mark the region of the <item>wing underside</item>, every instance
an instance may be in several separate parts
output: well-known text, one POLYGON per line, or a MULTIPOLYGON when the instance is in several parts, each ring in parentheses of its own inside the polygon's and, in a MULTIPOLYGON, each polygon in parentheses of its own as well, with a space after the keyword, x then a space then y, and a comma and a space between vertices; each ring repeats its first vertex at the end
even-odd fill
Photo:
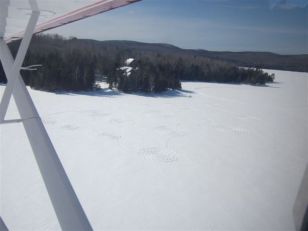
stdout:
POLYGON ((46 31, 70 23, 92 16, 117 8, 136 2, 141 0, 0 0, 0 37, 3 37, 6 42, 10 42, 14 40, 17 40, 22 38, 29 18, 33 10, 40 10, 40 18, 35 30, 35 33, 46 31))

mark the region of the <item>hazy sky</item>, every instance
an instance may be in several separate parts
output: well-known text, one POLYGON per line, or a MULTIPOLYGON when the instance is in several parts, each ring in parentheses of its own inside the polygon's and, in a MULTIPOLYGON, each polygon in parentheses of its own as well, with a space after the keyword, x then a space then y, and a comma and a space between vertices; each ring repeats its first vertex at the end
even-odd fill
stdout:
POLYGON ((174 44, 183 48, 192 48, 212 50, 245 51, 271 51, 279 53, 308 53, 308 0, 210 0, 143 0, 143 1, 90 18, 52 31, 67 36, 75 36, 81 38, 88 38, 100 40, 132 40, 145 42, 166 43, 174 44))

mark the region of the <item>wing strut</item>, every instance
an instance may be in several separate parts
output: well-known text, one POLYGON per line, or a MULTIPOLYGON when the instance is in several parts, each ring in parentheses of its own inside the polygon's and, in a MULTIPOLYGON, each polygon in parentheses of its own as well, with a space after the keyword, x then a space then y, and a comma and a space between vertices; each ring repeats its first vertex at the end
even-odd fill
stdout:
POLYGON ((1 217, 0 218, 0 230, 3 231, 8 231, 8 229, 6 225, 3 221, 1 217))
POLYGON ((66 173, 45 128, 28 91, 20 75, 20 71, 33 34, 39 18, 40 12, 38 8, 36 0, 29 0, 32 10, 31 17, 29 21, 15 61, 4 39, 0 37, 0 57, 8 82, 0 106, 0 123, 5 123, 4 119, 6 114, 11 96, 14 97, 21 119, 34 154, 54 209, 61 227, 64 230, 92 230, 91 226, 66 173))

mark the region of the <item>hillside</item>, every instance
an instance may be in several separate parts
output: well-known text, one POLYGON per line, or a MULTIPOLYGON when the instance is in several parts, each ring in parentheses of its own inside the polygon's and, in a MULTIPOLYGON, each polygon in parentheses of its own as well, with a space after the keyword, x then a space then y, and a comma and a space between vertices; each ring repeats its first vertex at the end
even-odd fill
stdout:
MULTIPOLYGON (((74 38, 66 39, 57 35, 38 35, 33 38, 30 48, 25 61, 24 66, 36 64, 43 66, 36 71, 31 72, 27 71, 23 72, 23 76, 26 84, 36 89, 51 91, 68 90, 78 91, 83 90, 90 90, 94 88, 96 81, 102 78, 107 79, 110 88, 116 88, 121 91, 126 92, 161 92, 171 89, 181 89, 181 81, 195 81, 240 84, 265 85, 274 81, 274 75, 269 75, 260 69, 246 69, 240 68, 235 64, 207 56, 197 50, 187 50, 166 44, 153 44, 130 41, 105 41, 101 42, 93 40, 87 40, 74 38), (123 65, 126 60, 132 58, 135 60, 132 67, 135 71, 129 76, 125 76, 119 70, 123 65)), ((11 49, 15 54, 19 45, 17 41, 11 44, 11 49)), ((0 70, 0 82, 3 75, 0 70)))
POLYGON ((182 49, 178 47, 168 44, 154 43, 146 43, 131 41, 101 41, 101 42, 90 40, 79 40, 82 44, 83 42, 90 43, 106 48, 108 47, 111 48, 129 50, 134 50, 143 53, 154 53, 173 54, 204 57, 218 60, 241 66, 283 70, 303 72, 308 72, 308 54, 292 55, 282 55, 269 52, 227 52, 212 51, 202 50, 182 49))
MULTIPOLYGON (((98 76, 105 76, 111 88, 115 87, 124 92, 153 92, 164 91, 168 89, 181 89, 180 80, 241 84, 264 85, 273 81, 275 76, 270 76, 260 70, 246 70, 237 67, 246 67, 285 70, 303 72, 308 72, 308 55, 281 55, 264 52, 220 52, 201 50, 184 49, 168 44, 145 43, 132 41, 101 41, 73 38, 65 39, 57 35, 40 35, 34 37, 24 65, 42 64, 42 68, 35 72, 23 72, 25 83, 33 88, 50 91, 63 90, 89 90, 94 88, 98 76), (117 71, 128 58, 134 58, 137 71, 129 78, 125 78, 117 71)), ((15 42, 9 45, 15 54, 19 43, 15 42)), ((0 65, 0 82, 5 82, 4 74, 0 65)))
POLYGON ((256 67, 268 69, 273 69, 293 71, 304 72, 308 72, 308 54, 296 55, 282 55, 266 52, 226 52, 204 51, 199 51, 200 55, 207 57, 225 61, 241 66, 252 67, 256 67))
POLYGON ((308 54, 292 55, 283 55, 267 52, 223 52, 203 50, 182 49, 173 45, 158 43, 145 43, 141 42, 120 40, 100 41, 85 39, 77 39, 73 38, 62 44, 58 41, 50 38, 47 45, 46 42, 46 38, 42 39, 35 38, 32 44, 32 48, 43 52, 45 48, 60 49, 68 45, 72 48, 75 47, 80 47, 88 49, 92 49, 103 54, 107 51, 117 50, 121 50, 123 54, 132 54, 132 52, 137 52, 141 54, 162 54, 201 57, 218 60, 241 66, 283 70, 304 72, 308 72, 308 54))

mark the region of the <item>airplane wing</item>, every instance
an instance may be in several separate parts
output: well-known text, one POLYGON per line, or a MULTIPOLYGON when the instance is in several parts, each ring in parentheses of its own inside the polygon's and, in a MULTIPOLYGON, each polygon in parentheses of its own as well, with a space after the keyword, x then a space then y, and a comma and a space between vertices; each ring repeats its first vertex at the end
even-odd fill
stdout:
MULTIPOLYGON (((136 2, 141 0, 34 0, 37 4, 37 10, 41 12, 38 24, 35 29, 35 33, 46 31, 70 23, 114 9, 123 6, 136 2)), ((22 39, 26 25, 30 17, 30 14, 33 9, 33 4, 31 4, 31 0, 0 0, 0 38, 2 37, 8 43, 14 40, 22 39)))

